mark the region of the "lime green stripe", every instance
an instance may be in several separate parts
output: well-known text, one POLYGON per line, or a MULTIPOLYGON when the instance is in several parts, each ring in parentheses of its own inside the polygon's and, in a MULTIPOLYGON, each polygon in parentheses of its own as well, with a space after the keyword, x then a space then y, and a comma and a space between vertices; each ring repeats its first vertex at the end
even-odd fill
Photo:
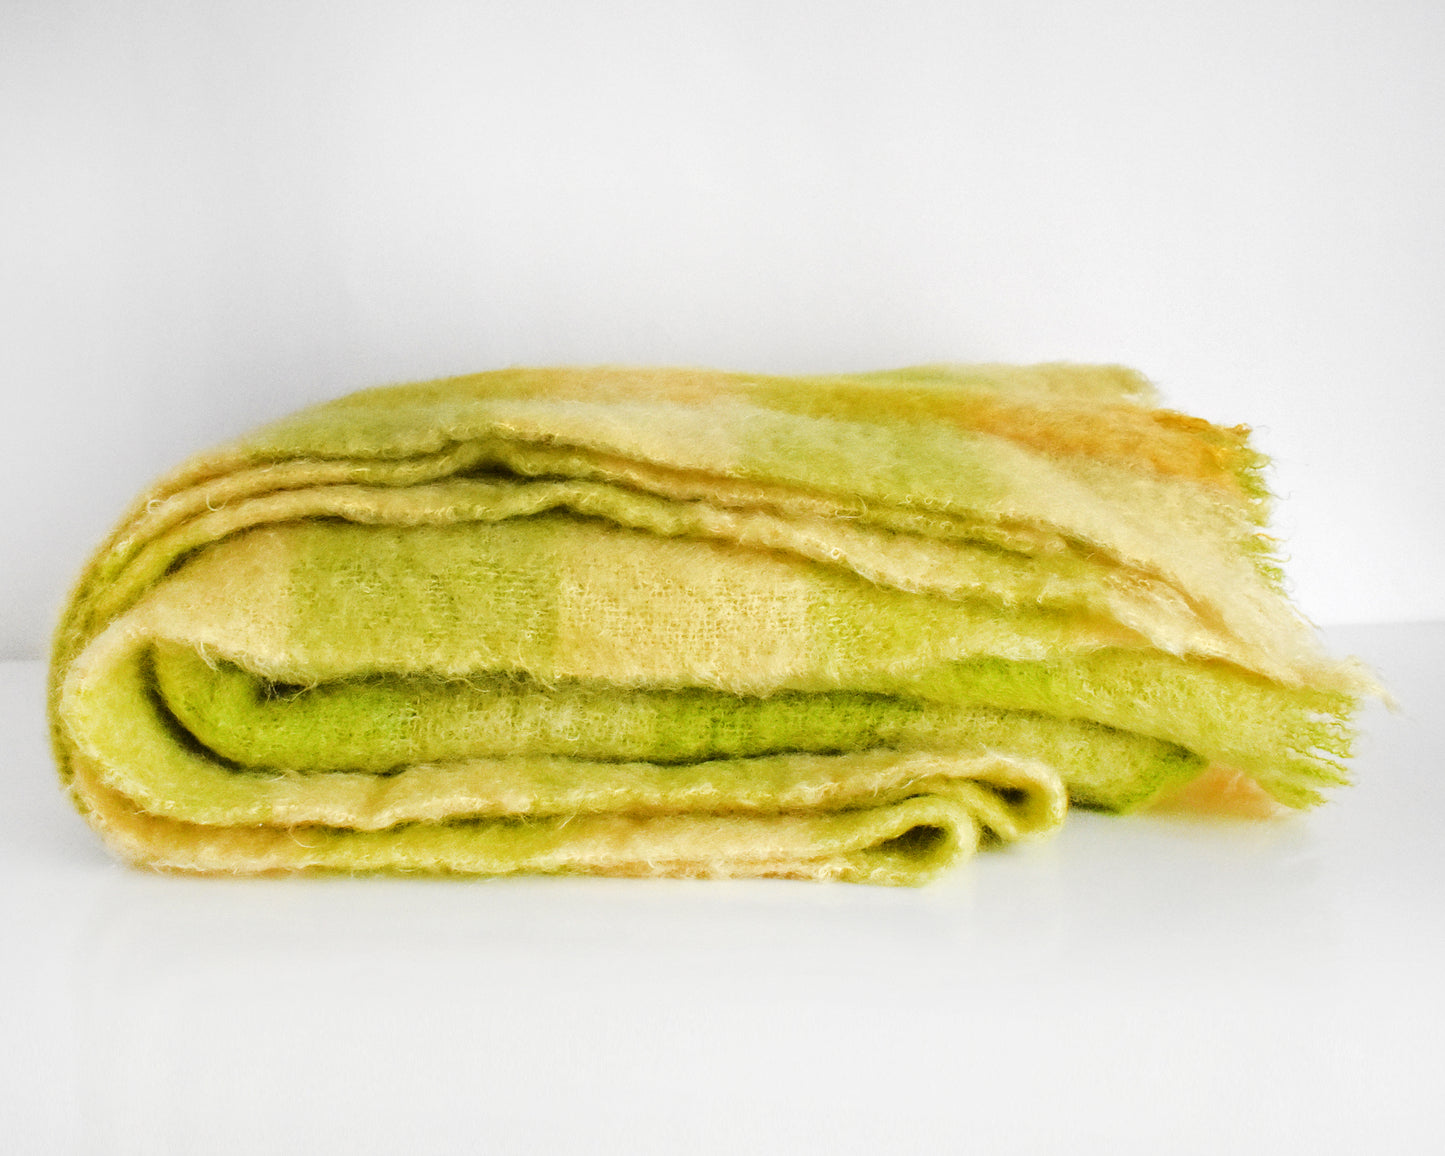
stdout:
MULTIPOLYGON (((695 780, 676 764, 712 762, 711 775, 727 776, 726 760, 742 760, 731 774, 759 785, 760 756, 797 753, 832 754, 873 750, 948 751, 967 758, 993 751, 1053 766, 1078 802, 1124 810, 1201 771, 1204 762, 1179 746, 1083 721, 1026 712, 851 692, 783 693, 765 698, 743 698, 705 690, 621 692, 594 684, 545 687, 513 680, 447 681, 429 678, 377 676, 302 688, 278 688, 230 664, 211 665, 187 648, 168 645, 156 651, 154 666, 161 699, 189 733, 222 759, 252 769, 383 772, 424 763, 491 758, 524 759, 553 757, 662 765, 662 777, 678 790, 695 780)), ((780 784, 763 784, 763 797, 776 797, 780 784)))
POLYGON ((567 523, 561 520, 523 519, 490 526, 369 527, 337 522, 298 523, 285 528, 293 559, 290 571, 290 631, 285 647, 307 679, 323 680, 363 668, 451 672, 548 670, 553 664, 558 606, 558 553, 567 549, 567 523))

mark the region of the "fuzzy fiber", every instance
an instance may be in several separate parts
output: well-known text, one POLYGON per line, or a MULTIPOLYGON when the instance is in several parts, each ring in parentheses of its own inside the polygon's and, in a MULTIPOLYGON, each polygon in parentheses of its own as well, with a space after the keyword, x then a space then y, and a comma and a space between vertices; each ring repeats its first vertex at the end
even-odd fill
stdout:
POLYGON ((692 370, 519 369, 367 391, 307 410, 188 462, 142 496, 82 574, 57 631, 49 693, 53 738, 62 777, 82 812, 115 850, 141 865, 206 872, 319 870, 793 877, 915 884, 981 847, 1054 831, 1068 801, 1127 812, 1221 773, 1293 808, 1344 782, 1353 708, 1373 684, 1358 666, 1329 659, 1282 592, 1268 537, 1261 459, 1242 428, 1224 428, 1158 408, 1148 382, 1117 366, 922 367, 880 374, 786 378, 692 370))

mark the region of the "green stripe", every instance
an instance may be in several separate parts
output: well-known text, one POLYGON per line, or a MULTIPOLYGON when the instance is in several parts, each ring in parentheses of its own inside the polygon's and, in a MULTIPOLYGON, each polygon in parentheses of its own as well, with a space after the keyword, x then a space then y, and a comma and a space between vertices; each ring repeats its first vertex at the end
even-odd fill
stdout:
POLYGON ((534 517, 495 524, 406 527, 363 526, 337 521, 300 522, 284 528, 295 557, 290 570, 290 625, 287 649, 305 678, 319 681, 369 670, 418 671, 459 674, 481 671, 540 671, 553 665, 558 607, 558 554, 566 548, 567 522, 534 517))

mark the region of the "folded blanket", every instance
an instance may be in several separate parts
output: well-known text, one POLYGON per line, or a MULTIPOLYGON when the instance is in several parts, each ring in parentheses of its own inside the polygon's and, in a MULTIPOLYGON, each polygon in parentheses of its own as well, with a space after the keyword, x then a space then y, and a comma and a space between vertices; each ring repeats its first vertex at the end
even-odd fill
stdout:
POLYGON ((922 367, 884 374, 791 378, 687 370, 519 369, 363 392, 300 413, 187 463, 141 498, 84 571, 58 629, 51 680, 52 735, 62 775, 81 810, 118 852, 148 866, 223 873, 307 869, 835 878, 884 883, 919 882, 978 847, 1054 830, 1067 802, 1130 811, 1221 767, 1293 808, 1344 782, 1352 710, 1371 682, 1357 666, 1330 660, 1284 596, 1264 528, 1266 496, 1247 434, 1156 408, 1149 384, 1121 367, 922 367))

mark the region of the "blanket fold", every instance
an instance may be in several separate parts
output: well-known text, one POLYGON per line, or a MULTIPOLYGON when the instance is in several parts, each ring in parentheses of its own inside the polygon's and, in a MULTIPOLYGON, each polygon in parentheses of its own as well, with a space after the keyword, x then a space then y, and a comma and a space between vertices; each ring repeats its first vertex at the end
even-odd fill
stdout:
POLYGON ((1266 530, 1263 462, 1242 428, 1222 428, 1159 408, 1145 379, 1116 366, 922 367, 880 374, 786 378, 692 370, 518 369, 364 392, 304 411, 185 464, 140 499, 82 574, 57 631, 51 681, 52 734, 62 775, 81 810, 122 855, 159 868, 238 872, 308 869, 777 876, 897 883, 920 882, 981 846, 1048 833, 1061 823, 1067 801, 1127 812, 1223 769, 1287 806, 1309 806, 1346 779, 1353 709, 1374 684, 1359 666, 1330 659, 1284 596, 1266 530))

